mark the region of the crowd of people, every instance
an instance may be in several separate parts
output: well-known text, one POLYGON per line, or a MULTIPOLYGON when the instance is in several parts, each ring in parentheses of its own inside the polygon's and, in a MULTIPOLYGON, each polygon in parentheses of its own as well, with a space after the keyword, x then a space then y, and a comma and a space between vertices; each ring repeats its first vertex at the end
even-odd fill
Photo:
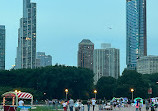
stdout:
POLYGON ((149 98, 148 100, 146 99, 145 101, 138 99, 135 101, 134 101, 127 99, 123 98, 119 99, 116 98, 110 101, 102 100, 97 100, 96 102, 95 98, 89 99, 85 101, 84 99, 84 101, 79 99, 75 100, 74 101, 71 97, 69 100, 64 100, 58 101, 60 100, 55 99, 51 101, 47 100, 46 103, 46 104, 51 105, 57 106, 57 104, 63 105, 62 106, 62 108, 66 111, 69 109, 71 111, 84 111, 85 109, 85 107, 83 106, 87 105, 86 110, 89 111, 90 111, 90 109, 94 111, 97 111, 95 110, 96 108, 96 103, 98 107, 97 107, 100 111, 102 110, 106 110, 106 108, 110 110, 112 110, 121 109, 127 107, 131 107, 132 105, 133 109, 135 106, 135 111, 141 111, 143 106, 143 102, 145 104, 146 110, 147 111, 156 111, 157 107, 158 104, 153 103, 149 98))
MULTIPOLYGON (((75 109, 75 111, 84 111, 84 105, 82 100, 78 99, 75 101, 71 98, 69 98, 71 99, 67 101, 63 101, 62 103, 64 111, 68 111, 67 110, 69 107, 70 111, 74 111, 72 110, 75 109)), ((90 101, 90 99, 87 100, 87 107, 88 109, 86 110, 90 111, 90 107, 92 104, 93 111, 95 110, 96 101, 93 97, 90 101)))

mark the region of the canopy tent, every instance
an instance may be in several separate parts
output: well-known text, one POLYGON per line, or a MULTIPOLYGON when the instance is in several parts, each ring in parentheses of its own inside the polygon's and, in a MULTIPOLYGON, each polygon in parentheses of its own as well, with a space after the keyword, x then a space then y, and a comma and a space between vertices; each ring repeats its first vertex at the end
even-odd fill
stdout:
POLYGON ((138 97, 134 99, 134 105, 138 104, 137 103, 138 100, 139 104, 143 106, 143 99, 139 97, 138 97))

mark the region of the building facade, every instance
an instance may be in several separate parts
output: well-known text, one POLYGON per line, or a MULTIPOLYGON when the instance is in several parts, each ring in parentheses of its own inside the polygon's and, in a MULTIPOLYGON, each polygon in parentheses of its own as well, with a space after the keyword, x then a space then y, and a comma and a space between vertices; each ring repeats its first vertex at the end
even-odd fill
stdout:
POLYGON ((143 56, 146 56, 147 54, 147 37, 146 20, 146 0, 126 0, 126 61, 127 69, 132 70, 136 70, 137 64, 137 59, 138 59, 143 56))
POLYGON ((5 70, 5 26, 4 25, 0 25, 0 70, 5 70))
POLYGON ((37 60, 36 64, 37 62, 37 67, 41 67, 52 66, 52 56, 50 55, 45 55, 45 52, 37 52, 37 56, 36 60, 37 58, 36 62, 37 60))
POLYGON ((105 49, 95 49, 93 55, 93 71, 95 75, 94 78, 94 84, 96 84, 99 79, 103 76, 109 77, 107 76, 109 76, 113 77, 117 79, 120 75, 120 56, 119 49, 111 48, 107 48, 105 49))
POLYGON ((36 3, 29 2, 31 1, 29 0, 23 0, 23 18, 20 19, 20 27, 18 31, 18 43, 17 52, 17 56, 15 60, 16 67, 17 69, 24 68, 36 68, 36 3))
POLYGON ((137 72, 143 74, 149 74, 158 73, 158 56, 143 56, 145 57, 140 57, 137 61, 137 72))
POLYGON ((83 39, 79 44, 78 51, 78 67, 89 68, 87 69, 93 70, 93 57, 94 45, 91 41, 87 39, 83 39))
POLYGON ((102 49, 111 48, 111 44, 109 43, 102 43, 101 46, 102 49))

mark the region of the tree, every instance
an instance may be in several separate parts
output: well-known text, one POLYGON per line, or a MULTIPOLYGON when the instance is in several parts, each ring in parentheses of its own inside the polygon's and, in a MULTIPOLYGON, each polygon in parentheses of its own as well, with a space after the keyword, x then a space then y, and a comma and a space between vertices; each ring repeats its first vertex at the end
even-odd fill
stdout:
POLYGON ((116 92, 117 96, 122 96, 126 97, 131 98, 131 94, 130 89, 133 88, 134 88, 134 97, 141 97, 145 98, 147 97, 148 87, 149 89, 149 84, 145 82, 145 81, 142 76, 142 74, 140 74, 135 71, 125 70, 122 75, 122 76, 118 78, 117 83, 117 87, 116 92))
POLYGON ((97 83, 96 88, 98 91, 97 97, 101 99, 105 99, 104 98, 108 99, 112 99, 112 97, 113 97, 115 93, 116 83, 116 79, 112 77, 103 77, 99 79, 97 83))
POLYGON ((9 87, 13 89, 15 88, 24 89, 26 90, 27 88, 30 92, 32 90, 33 94, 35 92, 41 92, 38 94, 43 94, 45 93, 44 97, 50 99, 54 98, 63 99, 65 98, 65 91, 64 93, 65 88, 68 88, 69 90, 69 95, 75 99, 80 98, 89 98, 93 87, 93 77, 94 75, 92 71, 88 69, 82 68, 73 67, 60 65, 61 66, 56 65, 55 66, 41 67, 42 68, 32 69, 24 69, 0 71, 0 77, 1 75, 0 82, 0 87, 9 87))

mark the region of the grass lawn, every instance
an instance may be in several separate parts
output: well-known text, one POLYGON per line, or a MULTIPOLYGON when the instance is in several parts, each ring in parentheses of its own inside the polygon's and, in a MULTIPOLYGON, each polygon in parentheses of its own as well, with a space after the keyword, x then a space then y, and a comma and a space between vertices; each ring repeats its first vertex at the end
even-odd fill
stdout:
POLYGON ((51 107, 45 106, 36 106, 36 109, 31 109, 31 111, 63 111, 60 109, 61 110, 56 110, 51 107))

